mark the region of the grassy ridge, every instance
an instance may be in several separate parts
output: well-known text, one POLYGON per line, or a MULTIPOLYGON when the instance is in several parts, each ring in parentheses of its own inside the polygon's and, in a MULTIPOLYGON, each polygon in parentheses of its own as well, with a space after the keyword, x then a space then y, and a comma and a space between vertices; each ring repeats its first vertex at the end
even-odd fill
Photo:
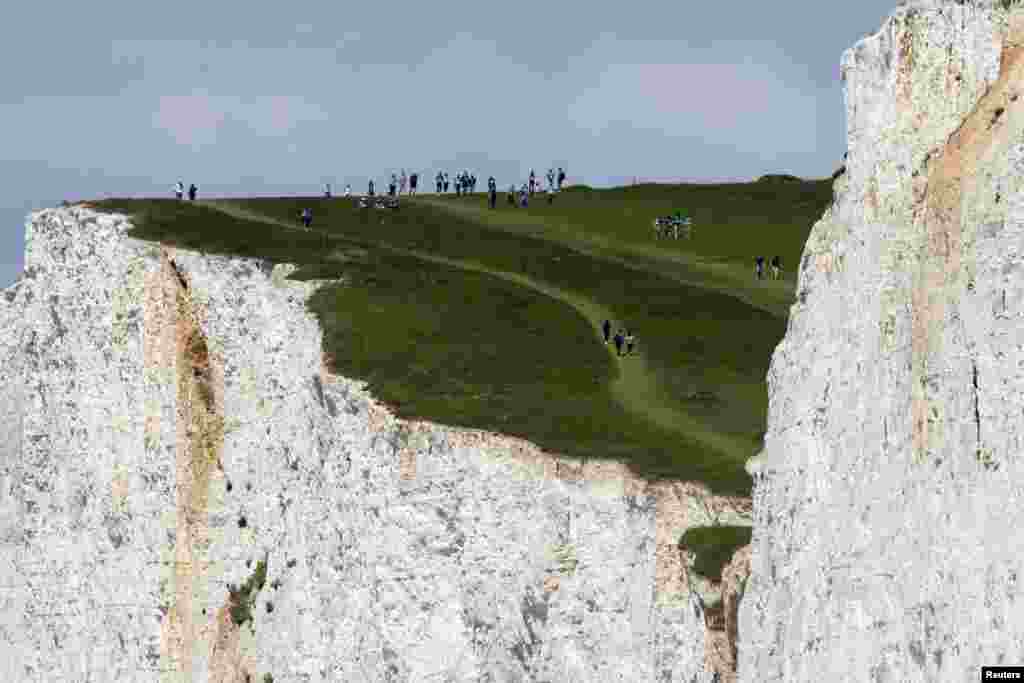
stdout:
POLYGON ((641 475, 705 481, 716 492, 747 494, 751 484, 742 464, 759 447, 768 402, 764 382, 771 352, 785 331, 785 311, 793 297, 793 283, 751 283, 749 275, 750 244, 735 246, 750 215, 759 211, 780 225, 761 226, 765 256, 780 254, 794 266, 811 224, 831 199, 830 183, 814 182, 685 187, 637 187, 563 192, 552 206, 534 201, 529 209, 486 210, 483 197, 421 197, 397 211, 358 209, 344 199, 301 198, 220 200, 208 206, 172 200, 106 200, 93 205, 136 215, 133 235, 209 252, 228 253, 299 264, 293 279, 346 277, 350 284, 324 286, 306 303, 324 328, 324 346, 340 374, 369 381, 372 393, 402 416, 509 433, 574 457, 624 459, 641 475), (615 359, 595 333, 595 311, 606 311, 635 330, 643 357, 615 359), (649 219, 677 208, 689 208, 700 228, 693 242, 652 243, 649 219), (314 208, 314 230, 326 231, 331 237, 268 225, 262 218, 298 227, 300 210, 314 208), (259 221, 224 214, 227 208, 259 214, 259 221), (343 263, 331 257, 341 250, 351 255, 343 263), (701 209, 718 222, 701 221, 701 209))

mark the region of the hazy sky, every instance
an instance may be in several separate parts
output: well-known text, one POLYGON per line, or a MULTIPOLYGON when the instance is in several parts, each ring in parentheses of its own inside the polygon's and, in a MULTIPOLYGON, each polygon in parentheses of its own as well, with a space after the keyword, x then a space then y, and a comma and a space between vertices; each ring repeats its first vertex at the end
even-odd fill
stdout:
POLYGON ((633 179, 692 182, 753 178, 772 171, 819 178, 833 173, 845 150, 845 115, 838 69, 842 52, 866 34, 876 31, 897 0, 666 3, 662 0, 495 2, 448 0, 405 2, 245 2, 179 0, 165 3, 114 0, 92 3, 63 1, 6 4, 0 40, 0 288, 12 283, 23 266, 24 216, 31 209, 96 196, 169 196, 177 179, 199 184, 201 195, 317 194, 323 181, 364 192, 367 180, 405 168, 427 174, 464 168, 506 184, 552 165, 564 165, 571 182, 607 186, 633 179))

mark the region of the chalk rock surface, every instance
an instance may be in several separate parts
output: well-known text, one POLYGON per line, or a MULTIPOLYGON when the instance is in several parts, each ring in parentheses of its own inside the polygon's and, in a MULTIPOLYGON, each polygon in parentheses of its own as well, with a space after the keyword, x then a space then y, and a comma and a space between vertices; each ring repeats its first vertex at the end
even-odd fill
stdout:
POLYGON ((647 485, 613 463, 571 463, 513 438, 397 420, 369 397, 362 384, 328 374, 323 363, 320 330, 303 303, 316 285, 288 281, 289 266, 195 253, 129 239, 127 218, 73 207, 35 212, 28 226, 25 274, 0 297, 0 674, 6 681, 265 681, 471 681, 707 681, 704 616, 682 573, 677 541, 690 525, 750 523, 750 500, 715 498, 690 484, 647 485))
POLYGON ((849 125, 846 170, 835 182, 836 202, 813 228, 805 249, 787 334, 774 353, 769 375, 770 407, 765 450, 747 466, 755 478, 751 577, 740 607, 739 679, 747 683, 821 681, 926 682, 979 680, 982 665, 1024 665, 1024 344, 1024 267, 1021 263, 1024 214, 1024 13, 1018 3, 951 0, 903 3, 875 34, 862 40, 842 57, 849 125))

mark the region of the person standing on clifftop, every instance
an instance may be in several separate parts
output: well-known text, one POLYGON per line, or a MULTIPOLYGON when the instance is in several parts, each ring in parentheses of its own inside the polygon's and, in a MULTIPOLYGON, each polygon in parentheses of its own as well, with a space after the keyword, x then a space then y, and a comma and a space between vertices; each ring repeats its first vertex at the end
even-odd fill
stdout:
POLYGON ((401 171, 399 190, 399 194, 402 194, 406 192, 407 182, 407 178, 405 169, 403 168, 401 171))
POLYGON ((410 190, 409 195, 415 195, 417 187, 418 179, 418 173, 412 173, 410 176, 410 190))
POLYGON ((175 187, 175 192, 177 200, 182 200, 184 195, 184 190, 185 190, 183 182, 179 180, 175 187))
POLYGON ((194 201, 196 197, 198 189, 196 185, 193 182, 188 189, 189 200, 194 201))
POLYGON ((490 176, 488 180, 489 200, 489 209, 496 209, 496 195, 497 197, 496 181, 494 177, 490 176))
POLYGON ((374 180, 370 178, 368 186, 368 195, 371 199, 375 196, 374 185, 374 180))

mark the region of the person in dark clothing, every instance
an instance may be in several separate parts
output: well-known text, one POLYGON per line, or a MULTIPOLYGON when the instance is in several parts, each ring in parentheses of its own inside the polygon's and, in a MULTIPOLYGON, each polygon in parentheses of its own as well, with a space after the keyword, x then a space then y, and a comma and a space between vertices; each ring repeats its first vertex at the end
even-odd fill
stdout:
POLYGON ((496 209, 496 198, 497 194, 496 185, 496 181, 494 177, 490 176, 488 180, 489 199, 489 203, 490 209, 496 209))
POLYGON ((445 193, 449 192, 450 182, 449 176, 446 172, 444 175, 443 188, 445 193))
POLYGON ((374 180, 370 178, 368 188, 368 196, 372 199, 375 195, 374 184, 374 180))
POLYGON ((605 320, 602 327, 604 339, 604 343, 608 344, 610 340, 611 325, 609 320, 605 320))
POLYGON ((507 200, 508 204, 514 207, 516 206, 515 197, 515 190, 514 185, 510 185, 510 187, 507 196, 507 200))
POLYGON ((528 190, 531 197, 535 193, 536 181, 535 174, 532 168, 529 175, 528 190))
POLYGON ((312 217, 312 211, 308 208, 304 208, 301 215, 302 222, 305 228, 309 229, 311 225, 312 217))
POLYGON ((757 279, 760 280, 763 278, 764 258, 763 256, 757 256, 756 261, 755 270, 757 279))
POLYGON ((418 173, 412 173, 410 176, 410 190, 409 195, 415 195, 417 187, 418 179, 418 173))
POLYGON ((393 180, 389 185, 389 196, 391 197, 395 197, 397 189, 397 185, 393 178, 393 180))
POLYGON ((188 194, 190 200, 194 201, 196 198, 198 187, 193 183, 189 186, 188 194))
POLYGON ((622 357, 622 349, 624 337, 621 330, 615 334, 614 341, 618 356, 622 357))
POLYGON ((442 190, 443 182, 443 177, 439 171, 435 177, 435 181, 436 189, 437 194, 441 194, 442 190))
POLYGON ((557 189, 560 191, 564 182, 566 178, 566 175, 562 167, 559 167, 557 179, 557 189))

